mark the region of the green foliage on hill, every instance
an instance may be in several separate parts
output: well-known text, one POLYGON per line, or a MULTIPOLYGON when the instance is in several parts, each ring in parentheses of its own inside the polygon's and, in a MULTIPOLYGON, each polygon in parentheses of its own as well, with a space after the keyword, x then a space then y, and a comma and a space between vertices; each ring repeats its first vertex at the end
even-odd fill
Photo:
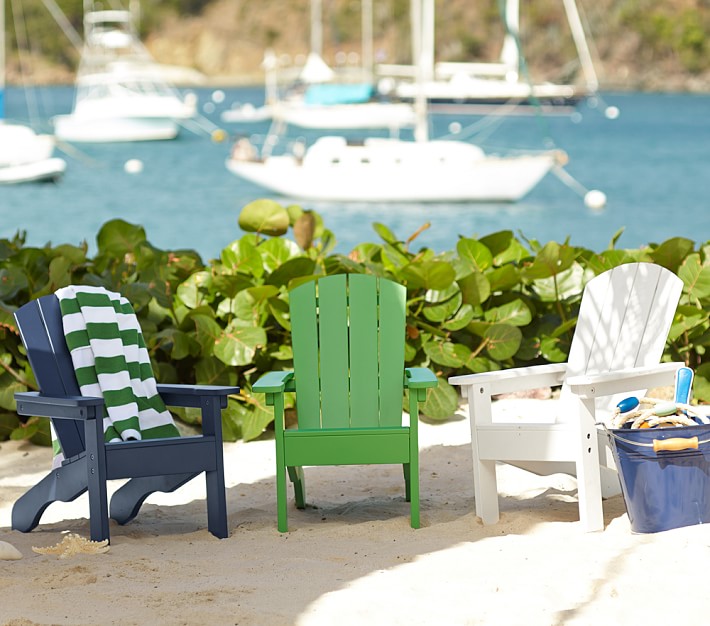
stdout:
MULTIPOLYGON (((431 391, 421 412, 430 419, 447 419, 457 409, 457 393, 446 381, 452 375, 566 360, 584 285, 591 277, 622 263, 640 261, 656 262, 679 274, 685 285, 663 359, 684 362, 696 371, 695 398, 710 402, 710 362, 705 355, 710 343, 710 242, 700 245, 682 237, 632 250, 615 249, 616 235, 606 251, 597 252, 565 243, 542 243, 502 231, 478 239, 461 237, 454 250, 440 253, 415 245, 419 230, 404 241, 382 224, 372 225, 379 241, 359 244, 347 255, 334 252, 335 237, 316 213, 293 206, 286 208, 271 200, 259 200, 243 208, 239 223, 245 234, 222 250, 219 257, 206 263, 192 250, 161 251, 149 243, 144 228, 117 219, 104 224, 97 235, 97 254, 89 258, 86 245, 28 247, 22 234, 0 242, 0 437, 47 439, 47 425, 37 417, 21 423, 15 412, 13 393, 37 388, 14 322, 13 312, 24 303, 69 284, 101 285, 124 294, 135 306, 159 382, 240 385, 242 392, 231 399, 224 415, 225 439, 251 439, 260 435, 273 419, 262 395, 251 394, 251 386, 264 372, 292 367, 288 289, 315 277, 340 273, 366 273, 386 277, 407 286, 406 362, 410 366, 430 366, 439 378, 439 387, 431 391)), ((176 413, 184 422, 195 423, 200 415, 190 409, 176 413)))
MULTIPOLYGON (((691 77, 710 70, 710 4, 705 0, 577 0, 594 49, 599 55, 599 71, 602 79, 616 80, 621 67, 634 87, 652 78, 652 85, 665 84, 657 75, 691 77)), ((246 50, 251 46, 272 46, 280 52, 292 54, 305 51, 294 49, 295 41, 302 47, 308 40, 308 0, 242 0, 236 12, 230 10, 229 0, 144 0, 140 5, 140 32, 144 41, 157 32, 165 40, 179 42, 174 49, 193 46, 180 60, 195 59, 205 42, 188 41, 187 32, 203 34, 219 47, 234 44, 235 56, 245 55, 237 66, 244 72, 259 72, 261 54, 246 50), (187 31, 181 27, 189 19, 197 27, 187 31), (222 13, 229 17, 219 20, 222 13)), ((504 0, 483 0, 474 4, 463 0, 449 0, 437 3, 436 34, 438 61, 493 60, 498 55, 504 32, 500 16, 504 0)), ((525 57, 536 59, 548 79, 560 78, 560 72, 572 69, 576 56, 561 0, 537 0, 521 4, 521 38, 525 57)), ((74 68, 78 60, 77 54, 41 0, 4 1, 6 6, 9 57, 14 58, 18 40, 22 49, 64 68, 74 68)), ((388 0, 374 3, 377 46, 389 44, 389 62, 405 63, 410 61, 409 0, 388 0)), ((324 44, 335 49, 358 49, 361 36, 359 3, 348 0, 332 0, 324 5, 324 44)), ((58 0, 58 4, 75 30, 82 34, 82 0, 58 0)), ((162 55, 169 55, 170 44, 161 48, 162 55)), ((160 58, 164 63, 173 63, 176 59, 160 58)), ((195 67, 208 73, 209 68, 195 67)))

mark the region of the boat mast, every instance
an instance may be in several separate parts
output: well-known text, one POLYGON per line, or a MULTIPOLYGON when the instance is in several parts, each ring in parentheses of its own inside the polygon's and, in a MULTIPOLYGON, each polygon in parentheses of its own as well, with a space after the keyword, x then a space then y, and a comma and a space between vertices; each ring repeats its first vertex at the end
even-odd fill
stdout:
POLYGON ((310 52, 322 57, 323 45, 322 14, 322 0, 311 0, 310 5, 310 52))
POLYGON ((428 141, 427 100, 424 89, 424 82, 433 80, 434 40, 434 0, 411 0, 410 6, 412 30, 412 54, 415 67, 417 88, 414 103, 414 107, 416 118, 414 133, 415 141, 428 141))
POLYGON ((372 0, 362 0, 361 5, 361 21, 362 41, 361 45, 362 49, 362 66, 364 75, 368 81, 371 81, 374 73, 374 60, 373 41, 374 37, 373 30, 373 5, 372 0))
POLYGON ((584 30, 575 1, 576 0, 563 0, 563 4, 566 12, 571 32, 577 51, 587 86, 590 91, 596 91, 598 88, 598 80, 586 38, 584 30))
POLYGON ((505 78, 510 81, 517 81, 519 76, 520 68, 519 27, 519 0, 503 0, 505 7, 503 16, 505 23, 505 33, 504 40, 500 56, 500 61, 507 67, 505 78))

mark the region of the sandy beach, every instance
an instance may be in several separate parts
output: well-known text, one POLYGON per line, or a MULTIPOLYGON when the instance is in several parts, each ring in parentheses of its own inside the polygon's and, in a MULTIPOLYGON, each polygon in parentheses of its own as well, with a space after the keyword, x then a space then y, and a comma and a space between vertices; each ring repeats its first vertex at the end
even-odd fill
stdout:
MULTIPOLYGON (((43 624, 298 625, 490 624, 494 625, 707 624, 710 596, 704 589, 704 570, 710 560, 710 526, 701 525, 647 535, 632 534, 621 495, 604 501, 605 531, 585 534, 579 526, 575 479, 564 476, 539 477, 509 466, 499 466, 502 518, 498 525, 483 526, 474 511, 468 418, 463 412, 444 424, 421 424, 420 442, 422 529, 411 530, 401 471, 397 466, 308 468, 306 475, 309 508, 299 512, 290 500, 288 533, 277 532, 273 439, 225 444, 225 467, 231 536, 218 541, 207 531, 203 480, 197 478, 174 494, 151 496, 136 519, 123 527, 111 522, 111 547, 107 554, 81 554, 62 559, 31 550, 57 544, 69 532, 89 537, 87 497, 49 506, 38 529, 26 535, 9 529, 12 502, 49 469, 50 449, 14 442, 0 443, 0 540, 14 545, 24 558, 0 563, 0 626, 43 624)), ((547 400, 504 400, 499 403, 530 403, 528 410, 543 410, 547 400)))

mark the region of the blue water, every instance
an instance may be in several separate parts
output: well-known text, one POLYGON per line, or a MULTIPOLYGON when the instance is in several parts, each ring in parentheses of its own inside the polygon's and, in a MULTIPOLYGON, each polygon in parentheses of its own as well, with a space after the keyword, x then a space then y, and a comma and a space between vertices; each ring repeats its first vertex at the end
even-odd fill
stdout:
MULTIPOLYGON (((629 248, 684 235, 700 244, 710 239, 709 185, 710 181, 710 95, 604 94, 604 101, 622 111, 616 120, 606 119, 600 107, 581 106, 577 116, 538 117, 507 117, 482 145, 488 150, 507 148, 542 149, 554 146, 569 154, 568 172, 586 188, 603 190, 609 200, 604 211, 586 208, 580 193, 550 174, 523 201, 513 204, 354 204, 301 202, 302 206, 318 210, 338 240, 337 251, 346 252, 359 242, 379 240, 371 228, 372 221, 383 222, 405 240, 427 221, 432 225, 416 241, 439 251, 453 248, 459 235, 478 236, 509 228, 529 239, 564 241, 598 251, 606 248, 617 229, 625 229, 617 246, 629 248)), ((221 248, 242 235, 236 221, 242 205, 270 194, 231 175, 223 165, 231 145, 183 131, 176 141, 127 144, 78 145, 67 147, 68 170, 59 184, 32 184, 0 187, 0 236, 9 237, 19 230, 26 231, 29 245, 88 242, 94 252, 96 233, 105 221, 117 217, 145 226, 149 241, 163 249, 195 248, 205 260, 217 257, 221 248), (141 174, 125 174, 123 167, 127 159, 140 159, 145 166, 141 174)), ((261 88, 225 89, 225 102, 214 104, 211 89, 197 90, 205 117, 219 124, 219 113, 236 102, 260 103, 263 97, 261 88)), ((34 97, 41 123, 48 129, 50 116, 70 111, 73 89, 65 87, 35 88, 34 97)), ((5 96, 7 117, 26 121, 30 118, 24 92, 10 88, 5 96)), ((435 134, 444 134, 453 120, 465 127, 481 118, 440 116, 433 119, 435 134)), ((232 134, 264 134, 269 126, 262 124, 249 126, 221 125, 232 134)))

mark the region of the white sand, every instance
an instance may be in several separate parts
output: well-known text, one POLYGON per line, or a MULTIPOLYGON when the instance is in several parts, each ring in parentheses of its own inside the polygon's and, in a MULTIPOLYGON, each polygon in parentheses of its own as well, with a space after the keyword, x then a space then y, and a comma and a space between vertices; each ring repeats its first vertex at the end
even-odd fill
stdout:
POLYGON ((472 624, 513 625, 615 625, 706 624, 710 619, 710 595, 707 583, 710 554, 710 525, 696 526, 649 535, 632 535, 621 496, 605 501, 605 531, 586 535, 579 527, 575 480, 564 476, 538 477, 508 466, 499 467, 502 518, 498 525, 484 527, 474 514, 468 420, 463 417, 441 425, 420 424, 422 529, 411 530, 400 467, 309 468, 306 473, 309 506, 304 512, 289 507, 290 533, 280 534, 276 528, 273 440, 226 444, 225 453, 231 538, 219 541, 207 532, 203 480, 198 478, 174 494, 151 497, 133 522, 123 527, 111 522, 111 549, 107 554, 80 555, 64 559, 34 553, 31 547, 56 545, 67 531, 89 536, 86 498, 50 505, 38 529, 26 535, 9 529, 11 509, 14 500, 45 473, 50 461, 50 450, 12 442, 0 443, 0 538, 21 550, 24 559, 0 562, 0 625, 61 624, 312 625, 472 624))

